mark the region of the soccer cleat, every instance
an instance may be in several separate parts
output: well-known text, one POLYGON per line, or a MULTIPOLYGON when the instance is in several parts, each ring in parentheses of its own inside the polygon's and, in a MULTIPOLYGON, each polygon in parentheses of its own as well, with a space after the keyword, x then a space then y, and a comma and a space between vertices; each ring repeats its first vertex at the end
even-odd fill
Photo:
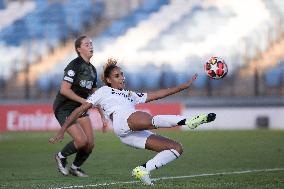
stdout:
POLYGON ((150 178, 150 175, 149 171, 147 171, 145 167, 141 166, 139 166, 135 168, 132 171, 132 176, 136 178, 137 179, 141 180, 143 184, 148 185, 153 185, 153 184, 150 178))
POLYGON ((214 113, 210 113, 208 114, 202 114, 192 118, 188 120, 187 119, 185 123, 190 129, 194 129, 200 125, 204 123, 208 123, 215 120, 216 116, 216 114, 214 113))
POLYGON ((55 156, 55 159, 57 163, 58 171, 62 173, 63 175, 67 176, 69 173, 68 169, 66 168, 67 162, 67 158, 60 158, 57 153, 55 156))
POLYGON ((88 177, 88 175, 82 170, 80 169, 82 168, 73 169, 71 166, 69 170, 70 174, 71 174, 78 177, 88 177))

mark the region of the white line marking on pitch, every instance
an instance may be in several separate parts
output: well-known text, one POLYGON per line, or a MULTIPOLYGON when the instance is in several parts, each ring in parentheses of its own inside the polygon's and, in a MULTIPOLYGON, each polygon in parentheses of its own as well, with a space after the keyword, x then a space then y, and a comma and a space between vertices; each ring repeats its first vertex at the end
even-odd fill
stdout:
MULTIPOLYGON (((176 179, 191 178, 197 177, 212 176, 226 175, 237 174, 241 174, 259 172, 266 172, 279 171, 283 171, 284 169, 284 168, 272 168, 270 169, 265 169, 253 170, 237 171, 229 172, 211 173, 207 173, 194 175, 180 176, 166 177, 154 178, 151 180, 155 181, 164 180, 176 179)), ((60 187, 50 188, 48 189, 66 189, 79 188, 92 187, 105 186, 123 184, 131 184, 141 182, 139 181, 127 181, 125 182, 121 181, 117 181, 119 182, 115 182, 96 184, 80 185, 68 186, 64 186, 60 187)))

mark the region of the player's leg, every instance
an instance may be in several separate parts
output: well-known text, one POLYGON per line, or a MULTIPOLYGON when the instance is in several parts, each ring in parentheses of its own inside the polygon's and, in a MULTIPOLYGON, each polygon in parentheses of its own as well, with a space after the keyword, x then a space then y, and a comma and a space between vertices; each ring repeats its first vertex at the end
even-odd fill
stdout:
POLYGON ((133 169, 132 173, 135 177, 140 179, 143 183, 148 185, 152 185, 152 182, 150 178, 150 172, 155 169, 157 169, 167 164, 176 159, 181 155, 183 151, 182 146, 181 144, 175 141, 162 136, 156 135, 152 134, 154 135, 149 136, 147 139, 145 146, 146 149, 154 151, 159 152, 156 156, 149 160, 145 163, 133 169))
POLYGON ((160 125, 160 127, 173 127, 177 125, 180 121, 185 120, 185 117, 177 115, 167 115, 153 116, 146 112, 138 111, 136 111, 129 116, 127 120, 128 125, 131 130, 136 131, 151 129, 153 129, 157 128, 157 125, 160 125))
POLYGON ((201 124, 210 122, 214 120, 216 116, 216 114, 212 113, 206 114, 202 114, 195 117, 191 118, 190 119, 183 116, 177 115, 160 115, 152 116, 149 114, 145 112, 140 111, 136 111, 129 116, 127 120, 129 128, 134 131, 147 130, 147 129, 164 128, 174 127, 178 125, 186 125, 190 128, 195 128, 201 124))
POLYGON ((92 152, 94 145, 94 132, 91 123, 90 118, 87 116, 85 116, 78 119, 77 120, 80 126, 83 130, 85 134, 87 139, 87 143, 86 144, 83 148, 79 149, 77 153, 73 163, 70 168, 70 173, 76 176, 83 177, 87 177, 88 175, 80 168, 84 162, 88 159, 89 156, 92 152))
POLYGON ((149 172, 155 169, 157 169, 176 159, 183 153, 183 149, 181 144, 180 143, 168 138, 158 135, 154 135, 149 136, 146 141, 145 148, 146 149, 154 151, 159 152, 155 157, 148 161, 144 164, 145 167, 149 172))
MULTIPOLYGON (((56 154, 55 158, 57 162, 58 168, 59 171, 64 175, 68 175, 69 173, 68 169, 67 168, 67 157, 77 152, 77 149, 79 149, 86 145, 87 141, 86 137, 82 129, 80 128, 74 123, 67 129, 67 133, 71 136, 73 140, 66 144, 61 151, 56 154)), ((72 110, 67 111, 65 110, 57 109, 59 110, 55 111, 55 116, 58 121, 60 125, 63 125, 66 119, 70 114, 72 110)))
POLYGON ((133 169, 132 174, 135 177, 141 180, 144 184, 148 185, 152 185, 152 182, 150 178, 150 171, 157 169, 161 167, 178 158, 182 154, 183 150, 181 144, 175 141, 162 136, 156 135, 149 131, 133 131, 127 135, 120 137, 121 141, 126 144, 133 147, 138 148, 146 149, 154 151, 159 152, 156 156, 148 161, 144 164, 137 167, 133 169))
POLYGON ((67 133, 71 136, 73 140, 66 144, 61 151, 56 154, 55 158, 57 162, 58 168, 59 171, 64 175, 68 175, 69 173, 68 169, 67 168, 67 157, 77 152, 77 151, 87 145, 87 138, 84 132, 80 126, 79 128, 76 124, 72 124, 67 130, 67 133))

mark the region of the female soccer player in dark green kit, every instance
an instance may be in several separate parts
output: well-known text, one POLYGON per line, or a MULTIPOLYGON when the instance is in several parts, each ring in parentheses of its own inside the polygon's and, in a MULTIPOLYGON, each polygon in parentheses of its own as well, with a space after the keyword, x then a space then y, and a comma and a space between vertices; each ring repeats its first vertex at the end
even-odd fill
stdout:
MULTIPOLYGON (((75 109, 85 102, 87 97, 96 90, 97 76, 96 68, 90 63, 90 60, 93 55, 93 49, 92 40, 87 36, 81 36, 75 40, 75 49, 78 55, 78 57, 71 61, 64 70, 64 74, 60 89, 55 99, 53 106, 54 113, 56 118, 60 124, 62 126, 66 119, 71 113, 75 109)), ((72 174, 72 175, 80 177, 85 177, 89 176, 79 167, 84 163, 91 153, 94 146, 94 133, 88 113, 84 112, 76 121, 73 125, 69 127, 67 131, 73 140, 68 143, 62 150, 55 155, 55 159, 57 163, 59 171, 64 175, 72 174), (67 167, 67 157, 75 153, 77 154, 69 170, 67 167)), ((99 113, 103 113, 100 109, 99 113)), ((107 125, 104 122, 103 126, 107 125)))

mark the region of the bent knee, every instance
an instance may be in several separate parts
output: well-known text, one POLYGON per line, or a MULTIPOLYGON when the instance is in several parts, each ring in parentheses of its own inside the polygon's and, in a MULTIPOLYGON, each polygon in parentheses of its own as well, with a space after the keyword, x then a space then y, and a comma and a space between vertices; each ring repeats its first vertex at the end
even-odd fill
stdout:
POLYGON ((75 144, 78 150, 79 149, 86 148, 88 145, 88 140, 85 138, 79 138, 75 140, 75 144))
POLYGON ((183 152, 183 148, 181 143, 177 143, 175 144, 173 149, 174 149, 181 155, 183 152))
POLYGON ((89 153, 91 153, 94 147, 94 143, 93 142, 89 142, 86 147, 86 151, 89 153))
POLYGON ((88 140, 87 140, 85 144, 82 148, 83 148, 85 152, 90 153, 91 153, 94 147, 94 141, 88 140))

